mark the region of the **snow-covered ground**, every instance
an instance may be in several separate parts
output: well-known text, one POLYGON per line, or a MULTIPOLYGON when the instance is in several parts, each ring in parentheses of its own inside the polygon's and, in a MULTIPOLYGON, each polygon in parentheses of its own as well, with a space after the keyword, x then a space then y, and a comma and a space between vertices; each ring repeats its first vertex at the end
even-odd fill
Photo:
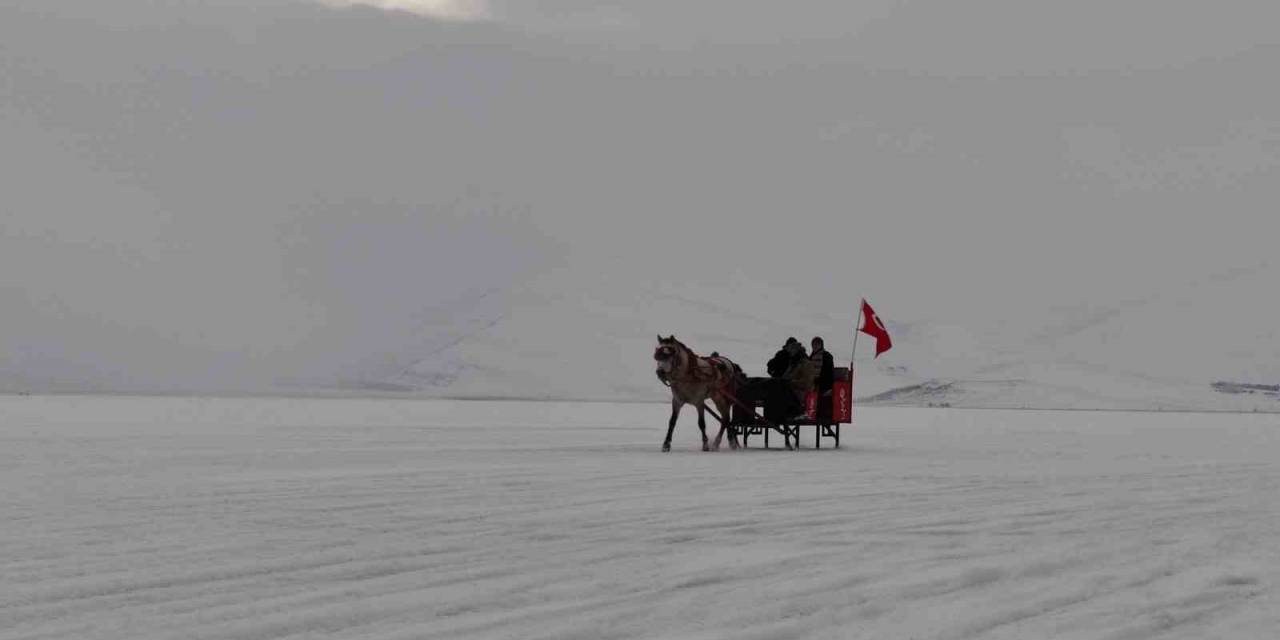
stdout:
POLYGON ((700 452, 691 413, 678 425, 673 453, 659 454, 667 410, 662 405, 306 399, 36 397, 0 397, 0 638, 312 638, 413 639, 432 638, 1273 638, 1280 620, 1280 417, 1262 415, 985 411, 861 408, 841 450, 700 452))

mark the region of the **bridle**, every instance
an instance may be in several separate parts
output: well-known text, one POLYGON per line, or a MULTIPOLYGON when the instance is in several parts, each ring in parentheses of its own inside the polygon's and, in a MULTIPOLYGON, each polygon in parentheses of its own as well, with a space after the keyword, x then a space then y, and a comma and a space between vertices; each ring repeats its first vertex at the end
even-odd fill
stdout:
POLYGON ((681 342, 660 344, 654 351, 654 360, 660 362, 672 362, 667 369, 659 369, 657 373, 659 380, 665 385, 670 387, 678 369, 686 369, 685 375, 695 381, 708 378, 700 372, 699 361, 706 361, 712 370, 710 377, 715 377, 714 368, 709 359, 699 356, 681 342), (683 363, 678 358, 679 353, 686 354, 683 363))
POLYGON ((672 383, 671 378, 675 371, 676 367, 679 363, 676 359, 677 355, 677 348, 669 344, 661 344, 655 350, 653 356, 655 361, 664 363, 669 362, 671 363, 669 367, 664 369, 658 369, 656 374, 659 379, 665 386, 670 387, 672 383))

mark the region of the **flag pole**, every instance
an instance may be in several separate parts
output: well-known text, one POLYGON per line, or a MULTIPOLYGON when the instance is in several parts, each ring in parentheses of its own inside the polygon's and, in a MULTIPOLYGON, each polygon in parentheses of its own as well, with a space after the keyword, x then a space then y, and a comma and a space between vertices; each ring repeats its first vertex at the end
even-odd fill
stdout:
POLYGON ((862 320, 863 310, 865 303, 865 298, 859 305, 856 321, 855 319, 853 349, 851 357, 851 363, 850 368, 851 376, 855 367, 856 353, 856 345, 860 331, 860 325, 862 320))
MULTIPOLYGON (((865 298, 860 301, 854 328, 854 335, 849 374, 849 396, 850 412, 848 419, 851 426, 853 422, 854 392, 853 388, 855 377, 856 346, 862 323, 865 306, 865 298)), ((837 433, 839 428, 837 424, 837 433)))

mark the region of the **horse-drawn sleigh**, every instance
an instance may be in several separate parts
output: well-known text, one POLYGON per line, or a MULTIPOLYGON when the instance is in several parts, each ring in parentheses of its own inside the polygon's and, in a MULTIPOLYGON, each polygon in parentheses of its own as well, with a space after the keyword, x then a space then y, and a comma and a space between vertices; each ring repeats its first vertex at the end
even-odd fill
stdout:
POLYGON ((750 391, 751 386, 777 382, 766 379, 749 379, 738 365, 717 353, 707 357, 699 356, 673 336, 659 337, 654 354, 658 378, 672 390, 672 411, 662 451, 669 451, 673 430, 684 404, 693 404, 697 410, 704 451, 718 449, 724 435, 728 434, 731 448, 745 447, 752 435, 762 435, 768 449, 770 430, 782 434, 786 449, 799 448, 801 427, 814 426, 815 448, 820 448, 823 437, 833 438, 835 447, 839 446, 841 425, 850 423, 852 416, 852 380, 850 368, 835 367, 833 387, 826 395, 813 390, 806 392, 803 413, 790 412, 781 416, 775 411, 762 413, 767 395, 750 391), (712 442, 708 442, 705 423, 705 412, 709 412, 721 422, 721 428, 712 442), (704 405, 709 399, 715 406, 715 411, 704 405))

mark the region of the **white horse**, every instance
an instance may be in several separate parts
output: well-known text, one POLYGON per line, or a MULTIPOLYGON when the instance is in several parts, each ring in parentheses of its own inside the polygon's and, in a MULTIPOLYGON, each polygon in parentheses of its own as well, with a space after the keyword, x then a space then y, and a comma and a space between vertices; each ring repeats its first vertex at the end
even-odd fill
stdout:
MULTIPOLYGON (((657 363, 656 376, 665 384, 670 387, 672 395, 672 411, 666 436, 661 449, 665 452, 670 450, 672 435, 680 410, 686 403, 695 405, 698 412, 698 425, 702 435, 703 451, 718 449, 722 438, 728 428, 731 397, 736 393, 742 370, 728 359, 713 353, 711 357, 698 356, 672 335, 665 338, 658 335, 658 343, 653 356, 657 363), (721 428, 712 445, 709 445, 705 426, 705 402, 710 399, 718 410, 721 428)), ((730 447, 736 450, 739 446, 736 433, 729 430, 730 447)))

